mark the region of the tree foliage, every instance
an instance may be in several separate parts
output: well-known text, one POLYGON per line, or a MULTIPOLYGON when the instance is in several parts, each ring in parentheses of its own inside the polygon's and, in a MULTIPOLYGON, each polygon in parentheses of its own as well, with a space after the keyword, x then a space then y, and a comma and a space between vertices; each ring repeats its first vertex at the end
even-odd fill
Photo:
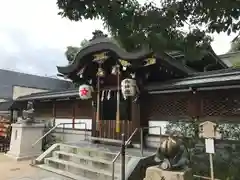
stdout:
POLYGON ((240 1, 236 0, 218 0, 214 1, 200 0, 165 0, 161 2, 161 8, 156 6, 153 2, 148 2, 141 6, 137 0, 94 0, 90 1, 68 0, 58 0, 57 4, 60 10, 59 15, 69 18, 70 20, 77 21, 85 19, 102 19, 106 28, 107 27, 113 36, 116 36, 126 50, 130 51, 141 48, 145 46, 157 51, 175 50, 179 50, 188 55, 186 58, 190 59, 198 55, 199 59, 206 52, 212 39, 205 32, 220 32, 224 31, 229 33, 238 31, 240 29, 239 14, 240 1), (191 24, 190 31, 186 33, 182 29, 185 24, 191 24), (201 30, 197 27, 205 25, 205 29, 201 30))
POLYGON ((75 56, 78 52, 82 46, 86 45, 88 42, 89 41, 85 39, 84 38, 81 42, 79 47, 69 46, 67 48, 65 52, 65 55, 68 61, 68 63, 70 63, 74 60, 75 56))
POLYGON ((231 43, 231 47, 229 52, 233 52, 240 51, 240 37, 236 39, 231 43))
POLYGON ((75 55, 76 55, 80 48, 79 47, 69 46, 68 45, 66 52, 65 50, 65 55, 69 63, 71 63, 74 59, 75 55))
MULTIPOLYGON (((222 136, 223 140, 225 140, 225 147, 218 149, 216 144, 216 151, 214 155, 214 173, 217 178, 227 180, 234 180, 238 179, 240 170, 239 166, 240 164, 240 153, 239 148, 236 147, 240 139, 240 124, 224 124, 219 124, 218 129, 222 136), (232 146, 232 143, 236 143, 235 146, 232 146), (226 141, 227 140, 236 140, 234 141, 226 141)), ((205 176, 209 176, 210 172, 209 171, 209 158, 205 151, 204 144, 204 140, 198 138, 198 128, 200 121, 196 120, 186 122, 182 121, 174 121, 170 122, 166 127, 167 133, 172 132, 180 132, 182 136, 188 138, 184 138, 185 142, 188 146, 192 162, 191 167, 193 170, 194 174, 205 176)))
MULTIPOLYGON (((167 133, 176 132, 180 132, 182 136, 186 137, 191 138, 197 139, 199 135, 199 126, 200 122, 198 119, 194 119, 191 121, 173 121, 169 122, 166 126, 166 131, 167 133)), ((240 124, 224 123, 222 123, 217 125, 218 132, 219 132, 224 140, 240 140, 240 124)))

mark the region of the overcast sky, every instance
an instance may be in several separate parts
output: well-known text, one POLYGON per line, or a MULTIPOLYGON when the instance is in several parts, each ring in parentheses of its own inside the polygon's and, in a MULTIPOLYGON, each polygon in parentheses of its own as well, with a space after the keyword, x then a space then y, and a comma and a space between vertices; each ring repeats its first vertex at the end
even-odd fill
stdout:
MULTIPOLYGON (((9 69, 27 73, 51 76, 57 74, 56 65, 63 65, 67 63, 63 53, 68 45, 79 46, 80 42, 85 38, 88 39, 92 37, 92 32, 96 29, 100 29, 104 31, 101 21, 92 21, 88 20, 81 22, 72 22, 67 19, 63 19, 57 15, 58 11, 56 4, 56 0, 0 0, 1 4, 0 9, 0 69, 9 69)), ((217 54, 222 54, 228 51, 230 47, 230 41, 233 39, 234 35, 228 36, 224 34, 214 34, 214 41, 212 44, 213 48, 217 54)))

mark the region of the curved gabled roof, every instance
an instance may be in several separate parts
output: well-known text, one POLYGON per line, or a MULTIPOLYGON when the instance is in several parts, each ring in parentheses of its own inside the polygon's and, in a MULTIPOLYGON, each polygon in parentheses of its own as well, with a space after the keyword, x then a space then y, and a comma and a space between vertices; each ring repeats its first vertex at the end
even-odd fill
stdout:
MULTIPOLYGON (((78 53, 76 54, 75 59, 72 63, 66 66, 57 66, 58 72, 64 75, 67 75, 80 69, 87 63, 88 59, 83 57, 85 57, 91 54, 101 52, 108 52, 121 59, 125 60, 129 62, 134 66, 137 67, 141 67, 145 59, 153 55, 152 51, 146 48, 138 51, 132 52, 128 52, 124 50, 126 49, 121 48, 119 44, 114 40, 112 38, 104 37, 98 37, 92 40, 80 49, 78 53)), ((158 54, 154 54, 157 59, 165 59, 162 61, 166 61, 169 65, 174 67, 175 68, 176 68, 184 74, 194 73, 193 72, 195 71, 180 62, 174 61, 176 59, 170 55, 166 53, 161 53, 163 54, 156 53, 158 54)))
POLYGON ((141 59, 146 58, 153 53, 150 51, 145 49, 134 52, 128 52, 126 51, 122 48, 113 40, 109 38, 103 37, 105 38, 102 37, 94 39, 81 48, 77 54, 76 53, 75 59, 72 63, 67 66, 61 67, 57 67, 59 73, 63 74, 67 74, 70 72, 72 72, 78 68, 82 66, 82 64, 85 64, 85 59, 83 58, 88 55, 93 53, 106 51, 116 55, 118 58, 123 59, 127 61, 132 61, 141 59))

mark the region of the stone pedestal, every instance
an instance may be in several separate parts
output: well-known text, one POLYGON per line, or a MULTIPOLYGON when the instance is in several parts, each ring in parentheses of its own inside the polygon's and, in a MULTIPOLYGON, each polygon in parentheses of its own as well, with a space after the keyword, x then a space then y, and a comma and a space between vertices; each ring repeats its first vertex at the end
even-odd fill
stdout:
POLYGON ((148 168, 147 168, 146 172, 146 176, 145 176, 144 180, 193 180, 193 176, 192 171, 193 170, 189 169, 181 171, 170 171, 162 170, 157 166, 153 166, 148 168))
POLYGON ((42 152, 42 142, 40 142, 33 147, 32 148, 32 144, 36 142, 43 134, 44 126, 43 124, 12 124, 12 133, 11 138, 10 149, 7 154, 7 156, 13 157, 17 160, 27 159, 39 156, 42 152))

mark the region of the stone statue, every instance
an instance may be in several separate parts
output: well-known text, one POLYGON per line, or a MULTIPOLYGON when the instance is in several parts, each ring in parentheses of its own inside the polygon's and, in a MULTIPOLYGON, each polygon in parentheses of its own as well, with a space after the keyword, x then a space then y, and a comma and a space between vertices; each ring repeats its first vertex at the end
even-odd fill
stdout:
POLYGON ((33 102, 29 101, 27 105, 27 106, 26 110, 23 110, 22 113, 22 117, 19 117, 18 119, 18 123, 23 124, 30 124, 34 123, 34 113, 33 102))
POLYGON ((194 180, 193 176, 192 169, 188 167, 190 160, 190 158, 187 147, 184 144, 180 139, 178 139, 172 135, 167 138, 167 139, 163 141, 157 150, 157 152, 155 156, 155 161, 160 164, 156 166, 151 166, 146 169, 145 177, 144 180, 194 180))
POLYGON ((159 168, 161 168, 163 170, 172 170, 170 171, 178 170, 182 170, 188 168, 188 164, 190 163, 190 158, 187 147, 186 147, 182 141, 177 139, 172 136, 170 136, 170 137, 162 142, 160 146, 157 150, 155 158, 155 161, 159 163, 159 168))

